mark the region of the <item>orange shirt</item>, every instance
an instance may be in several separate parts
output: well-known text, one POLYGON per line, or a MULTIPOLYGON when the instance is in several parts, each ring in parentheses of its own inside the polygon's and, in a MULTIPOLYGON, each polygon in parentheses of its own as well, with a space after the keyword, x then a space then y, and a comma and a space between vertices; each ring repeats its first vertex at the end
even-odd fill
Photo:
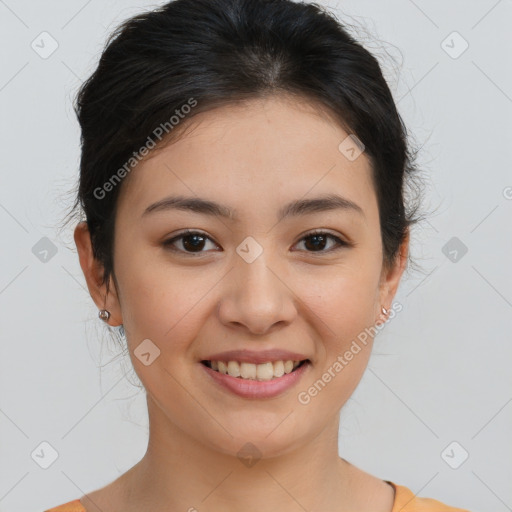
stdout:
MULTIPOLYGON (((465 509, 457 508, 442 503, 436 500, 429 498, 424 498, 416 497, 412 491, 406 487, 395 484, 389 481, 385 481, 395 489, 395 498, 392 510, 391 512, 471 512, 465 509)), ((79 498, 75 500, 54 508, 49 509, 43 512, 86 512, 85 508, 81 505, 79 498)))

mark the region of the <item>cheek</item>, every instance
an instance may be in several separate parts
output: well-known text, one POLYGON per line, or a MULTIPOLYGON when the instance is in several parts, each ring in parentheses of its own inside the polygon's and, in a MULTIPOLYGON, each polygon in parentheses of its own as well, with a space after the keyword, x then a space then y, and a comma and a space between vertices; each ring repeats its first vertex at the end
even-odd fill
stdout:
MULTIPOLYGON (((132 364, 140 380, 148 392, 163 404, 171 395, 174 401, 171 409, 178 411, 190 406, 188 393, 183 394, 181 386, 191 381, 189 362, 195 360, 197 347, 194 341, 205 337, 205 327, 210 320, 214 310, 209 293, 214 290, 219 277, 211 272, 200 271, 199 267, 179 271, 162 265, 153 267, 145 266, 126 274, 124 292, 127 298, 127 303, 123 305, 123 314, 132 364), (147 367, 144 363, 144 357, 153 360, 147 367), (140 354, 151 354, 140 358, 140 354)), ((205 421, 200 416, 197 421, 205 421)))
POLYGON ((376 291, 379 267, 372 267, 368 264, 365 268, 363 265, 334 269, 321 278, 319 274, 304 279, 301 285, 301 289, 308 292, 302 294, 304 305, 301 315, 305 317, 305 321, 317 330, 311 335, 316 341, 315 351, 318 357, 318 362, 312 384, 320 377, 319 389, 311 391, 318 394, 317 406, 332 407, 333 401, 341 407, 356 387, 366 368, 371 352, 373 342, 372 329, 376 320, 374 316, 376 291), (321 389, 325 383, 325 392, 321 389))
MULTIPOLYGON (((175 264, 165 261, 165 257, 161 255, 156 258, 142 252, 138 254, 131 254, 129 259, 120 258, 118 268, 116 272, 122 285, 123 305, 123 319, 132 332, 137 334, 137 338, 153 336, 157 339, 180 339, 175 333, 185 330, 191 334, 194 332, 193 327, 198 323, 193 321, 194 316, 197 312, 196 307, 205 297, 209 289, 213 287, 218 277, 202 267, 179 267, 175 264)), ((150 252, 158 252, 153 248, 150 252)))
POLYGON ((338 274, 328 282, 318 284, 317 289, 311 289, 304 302, 310 312, 307 321, 317 329, 314 335, 317 339, 315 349, 318 359, 312 376, 299 391, 298 402, 307 411, 317 410, 319 414, 325 414, 330 411, 334 413, 343 407, 358 385, 366 369, 373 345, 372 329, 375 319, 373 314, 375 295, 373 281, 368 282, 367 273, 354 273, 349 275, 338 274))
POLYGON ((294 289, 306 306, 312 310, 325 325, 326 332, 345 338, 374 323, 376 293, 378 286, 379 268, 372 262, 365 263, 360 259, 353 264, 334 265, 328 268, 312 271, 308 275, 301 276, 294 285, 294 289))

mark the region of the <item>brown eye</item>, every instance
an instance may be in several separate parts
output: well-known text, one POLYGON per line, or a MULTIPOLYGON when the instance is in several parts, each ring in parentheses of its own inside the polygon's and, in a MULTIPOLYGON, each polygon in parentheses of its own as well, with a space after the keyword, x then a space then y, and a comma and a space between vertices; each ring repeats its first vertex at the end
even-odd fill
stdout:
POLYGON ((350 245, 338 237, 334 235, 327 232, 319 231, 314 232, 310 233, 303 237, 300 242, 305 241, 306 252, 330 252, 334 250, 340 249, 342 247, 350 245), (329 239, 336 241, 334 247, 324 250, 327 245, 329 239))
MULTIPOLYGON (((193 256, 198 256, 208 251, 203 250, 208 241, 214 242, 210 238, 201 232, 188 230, 168 240, 164 241, 162 245, 167 249, 193 256), (177 246, 179 241, 181 247, 177 246)), ((306 252, 322 253, 326 253, 337 250, 341 248, 350 246, 349 243, 330 233, 323 231, 316 231, 308 234, 302 238, 300 242, 305 242, 306 252), (330 248, 324 249, 329 246, 329 240, 334 241, 330 248)))
POLYGON ((200 232, 192 231, 187 231, 162 243, 164 247, 177 252, 182 252, 193 255, 202 253, 205 246, 207 240, 211 240, 209 237, 200 232), (175 246, 176 242, 181 242, 182 249, 175 246))

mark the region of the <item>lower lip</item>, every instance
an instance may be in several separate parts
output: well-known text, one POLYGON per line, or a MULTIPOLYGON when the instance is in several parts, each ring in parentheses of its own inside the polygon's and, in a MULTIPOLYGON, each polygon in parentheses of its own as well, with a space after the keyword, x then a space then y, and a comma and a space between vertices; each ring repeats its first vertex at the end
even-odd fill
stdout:
POLYGON ((295 370, 278 378, 267 381, 261 381, 239 378, 218 372, 201 363, 198 363, 216 383, 235 394, 244 398, 252 398, 256 399, 263 398, 271 398, 279 395, 294 386, 309 369, 311 362, 307 362, 295 370))

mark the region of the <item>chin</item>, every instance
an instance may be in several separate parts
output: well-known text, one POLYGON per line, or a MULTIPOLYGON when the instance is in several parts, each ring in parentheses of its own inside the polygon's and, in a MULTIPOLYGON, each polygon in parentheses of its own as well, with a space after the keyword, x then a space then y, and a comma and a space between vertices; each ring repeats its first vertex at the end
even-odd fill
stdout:
POLYGON ((305 441, 302 436, 299 437, 296 429, 289 425, 285 426, 280 424, 286 415, 282 415, 278 421, 272 423, 272 425, 265 428, 250 428, 246 422, 237 426, 236 423, 223 423, 224 427, 234 436, 232 437, 227 434, 216 440, 210 440, 213 449, 231 457, 237 457, 242 463, 244 458, 247 460, 255 459, 269 459, 285 455, 290 452, 301 447, 305 441))

